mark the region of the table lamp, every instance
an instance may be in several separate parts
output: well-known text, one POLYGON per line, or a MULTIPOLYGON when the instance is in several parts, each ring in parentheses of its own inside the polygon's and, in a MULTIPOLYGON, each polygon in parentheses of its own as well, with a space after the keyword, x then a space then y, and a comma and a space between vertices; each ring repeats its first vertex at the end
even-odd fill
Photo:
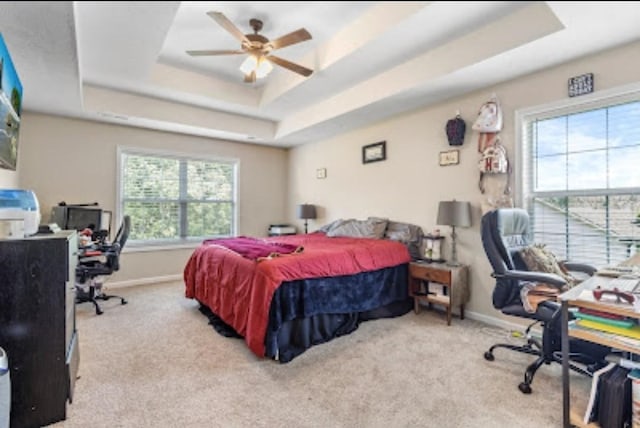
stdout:
POLYGON ((316 219, 317 215, 315 205, 309 204, 302 204, 298 206, 298 218, 305 220, 304 224, 305 230, 305 234, 308 233, 307 222, 308 224, 308 219, 316 219))
POLYGON ((457 259, 456 242, 456 226, 461 227, 467 227, 471 226, 470 203, 453 200, 454 201, 441 201, 438 208, 437 225, 447 225, 452 227, 452 231, 451 235, 452 241, 452 250, 451 261, 447 264, 451 266, 459 266, 460 264, 457 259))

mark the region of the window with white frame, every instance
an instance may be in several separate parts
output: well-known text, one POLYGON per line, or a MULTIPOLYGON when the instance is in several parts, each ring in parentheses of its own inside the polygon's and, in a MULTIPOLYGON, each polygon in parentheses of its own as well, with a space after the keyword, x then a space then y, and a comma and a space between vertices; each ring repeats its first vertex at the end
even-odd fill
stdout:
POLYGON ((640 92, 580 103, 578 99, 573 105, 522 115, 523 142, 521 186, 524 206, 530 214, 534 241, 547 244, 556 254, 564 259, 587 262, 597 266, 614 265, 635 254, 640 247, 640 92))
POLYGON ((171 244, 187 242, 191 239, 199 240, 205 237, 231 236, 235 234, 236 212, 237 161, 214 159, 130 149, 119 149, 120 160, 119 207, 121 215, 130 215, 132 224, 130 239, 133 244, 171 244))

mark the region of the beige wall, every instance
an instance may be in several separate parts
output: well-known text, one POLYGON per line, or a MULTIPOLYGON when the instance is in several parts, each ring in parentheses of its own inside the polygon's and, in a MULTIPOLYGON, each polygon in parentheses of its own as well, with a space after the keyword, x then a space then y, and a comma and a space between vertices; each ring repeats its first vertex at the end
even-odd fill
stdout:
POLYGON ((20 160, 18 158, 18 165, 16 171, 12 171, 5 169, 0 169, 0 188, 6 188, 4 189, 13 188, 18 188, 18 173, 20 160))
MULTIPOLYGON (((51 207, 62 201, 69 203, 99 202, 101 206, 115 213, 117 177, 116 156, 118 145, 142 148, 153 148, 190 154, 219 156, 239 159, 239 234, 265 236, 270 223, 282 221, 286 218, 285 212, 288 152, 282 149, 222 141, 192 136, 37 114, 27 112, 23 115, 21 128, 19 160, 19 187, 34 189, 39 200, 44 223, 48 220, 51 207)), ((121 269, 111 280, 121 281, 168 275, 181 274, 192 249, 145 252, 124 252, 121 269)))
MULTIPOLYGON (((478 134, 471 132, 470 127, 481 104, 495 91, 503 107, 505 125, 501 135, 514 164, 514 112, 518 109, 567 98, 567 78, 588 72, 594 72, 596 89, 602 90, 637 81, 637 74, 640 58, 640 42, 521 78, 428 108, 415 111, 327 140, 295 148, 289 152, 279 149, 51 116, 25 112, 22 119, 17 172, 0 170, 0 187, 30 188, 36 191, 45 221, 52 206, 63 200, 71 203, 96 201, 106 208, 114 210, 116 203, 116 149, 118 145, 240 158, 239 202, 240 206, 239 234, 264 236, 268 224, 288 219, 301 227, 302 223, 295 218, 295 206, 302 202, 318 204, 320 218, 309 223, 311 230, 336 218, 351 217, 383 216, 420 225, 427 232, 435 227, 438 200, 469 200, 474 208, 472 228, 459 230, 458 248, 460 261, 471 265, 472 298, 468 309, 476 314, 494 317, 497 313, 490 304, 493 283, 479 237, 481 205, 489 195, 481 195, 477 186, 478 179, 476 146, 478 134), (460 148, 460 165, 443 167, 438 166, 438 153, 449 149, 443 125, 459 110, 467 123, 468 130, 464 145, 460 148), (383 140, 387 141, 387 161, 365 165, 361 163, 361 146, 383 140), (316 168, 327 168, 327 179, 316 179, 316 168)), ((122 270, 112 279, 121 281, 160 276, 180 274, 192 250, 180 250, 124 253, 122 270)), ((449 238, 445 241, 444 254, 449 255, 449 238)), ((439 227, 448 236, 448 227, 439 227)))
MULTIPOLYGON (((338 218, 377 216, 418 224, 427 232, 435 228, 438 201, 455 199, 469 201, 474 209, 471 229, 458 229, 458 256, 460 261, 470 265, 472 294, 469 310, 480 316, 496 317, 499 313, 491 306, 491 295, 494 283, 480 240, 479 231, 482 204, 489 195, 482 195, 478 189, 477 146, 478 134, 470 130, 479 108, 493 93, 497 94, 504 112, 504 127, 501 133, 503 143, 507 148, 511 161, 515 166, 514 143, 515 110, 567 98, 567 78, 589 72, 594 73, 596 91, 638 81, 640 65, 640 42, 624 47, 575 61, 562 66, 533 74, 453 100, 406 114, 327 140, 292 149, 289 161, 289 198, 287 211, 291 219, 295 219, 295 206, 300 203, 313 203, 319 206, 319 219, 311 223, 315 228, 338 218), (444 129, 447 120, 455 116, 458 109, 468 125, 464 146, 460 148, 460 164, 452 166, 438 166, 439 153, 456 147, 449 147, 444 129), (361 163, 361 146, 386 139, 388 160, 365 165, 361 163), (316 179, 316 168, 327 168, 327 179, 316 179)), ((445 239, 444 254, 448 256, 450 239, 445 239)), ((496 189, 504 184, 498 181, 490 184, 496 189)), ((439 227, 449 237, 449 227, 439 227)))

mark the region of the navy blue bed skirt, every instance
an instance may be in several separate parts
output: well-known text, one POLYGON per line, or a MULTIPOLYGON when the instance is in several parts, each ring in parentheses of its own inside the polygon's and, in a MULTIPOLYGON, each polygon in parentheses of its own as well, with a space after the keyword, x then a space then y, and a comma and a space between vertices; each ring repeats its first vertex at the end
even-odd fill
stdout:
MULTIPOLYGON (((412 301, 408 294, 408 263, 398 266, 352 275, 291 281, 282 283, 273 296, 265 340, 266 356, 284 363, 288 362, 313 346, 352 332, 357 329, 359 324, 367 320, 400 316, 410 311, 413 305, 412 301)), ((209 317, 210 322, 218 332, 226 336, 240 336, 205 307, 200 310, 209 317)))

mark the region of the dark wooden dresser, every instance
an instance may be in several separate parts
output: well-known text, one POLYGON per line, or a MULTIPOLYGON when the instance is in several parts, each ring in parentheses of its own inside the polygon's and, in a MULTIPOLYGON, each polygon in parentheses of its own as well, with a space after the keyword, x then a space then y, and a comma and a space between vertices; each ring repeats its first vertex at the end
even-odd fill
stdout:
POLYGON ((11 428, 40 427, 65 419, 67 400, 71 401, 79 363, 78 338, 75 322, 75 269, 77 261, 77 233, 73 231, 62 231, 55 234, 41 235, 15 240, 0 240, 0 346, 6 350, 9 359, 11 386, 11 428))

